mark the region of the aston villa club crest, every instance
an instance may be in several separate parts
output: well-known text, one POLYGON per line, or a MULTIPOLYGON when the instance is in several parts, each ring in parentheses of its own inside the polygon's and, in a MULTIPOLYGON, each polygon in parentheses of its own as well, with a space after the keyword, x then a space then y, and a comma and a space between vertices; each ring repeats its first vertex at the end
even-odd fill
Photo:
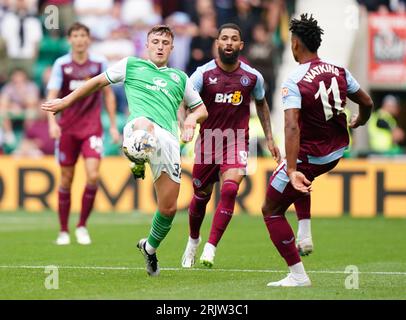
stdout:
POLYGON ((195 178, 193 179, 193 183, 197 188, 201 187, 202 183, 199 179, 195 178))
POLYGON ((244 75, 243 75, 240 80, 240 83, 244 86, 249 86, 251 82, 250 78, 248 76, 244 75))
POLYGON ((74 67, 69 66, 64 68, 64 73, 68 75, 71 74, 72 74, 73 68, 74 67))

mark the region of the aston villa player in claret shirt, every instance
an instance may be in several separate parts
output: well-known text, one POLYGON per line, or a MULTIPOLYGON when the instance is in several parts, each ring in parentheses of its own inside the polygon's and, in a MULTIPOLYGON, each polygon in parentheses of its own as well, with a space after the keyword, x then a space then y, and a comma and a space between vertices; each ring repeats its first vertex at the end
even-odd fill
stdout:
MULTIPOLYGON (((321 43, 322 30, 312 15, 302 14, 300 19, 292 19, 289 29, 292 33, 291 48, 294 58, 299 64, 282 85, 282 97, 285 116, 285 142, 286 158, 277 168, 270 179, 262 209, 264 220, 273 243, 289 267, 289 275, 282 280, 268 283, 268 286, 281 286, 285 287, 310 286, 311 282, 305 270, 295 243, 295 236, 285 216, 285 212, 291 204, 301 200, 309 205, 307 209, 310 218, 310 195, 312 182, 316 177, 333 169, 338 163, 349 143, 346 114, 344 112, 347 97, 359 105, 359 114, 351 119, 349 126, 354 129, 365 124, 369 119, 373 105, 371 98, 359 85, 347 69, 319 58, 317 51, 321 43)), ((298 233, 301 237, 298 241, 299 246, 312 246, 310 223, 302 225, 298 233)))
MULTIPOLYGON (((83 192, 80 216, 75 233, 78 243, 87 246, 91 241, 86 224, 93 207, 97 189, 100 163, 103 147, 102 135, 103 131, 101 122, 102 92, 96 92, 76 102, 71 108, 55 115, 48 113, 50 136, 56 140, 56 156, 61 169, 61 180, 58 192, 58 210, 60 225, 60 232, 56 241, 57 245, 70 245, 70 238, 68 226, 71 203, 71 188, 75 170, 75 165, 80 154, 84 157, 86 176, 86 185, 83 192)), ((90 35, 88 27, 80 23, 74 23, 68 31, 68 39, 71 46, 71 52, 57 59, 53 66, 50 80, 47 86, 48 94, 46 100, 50 100, 66 96, 80 86, 87 80, 105 71, 106 67, 106 60, 102 57, 92 55, 87 51, 90 44, 90 35)), ((116 103, 113 91, 109 86, 103 89, 105 103, 110 119, 110 133, 115 143, 119 142, 120 135, 117 129, 115 115, 116 103)))
POLYGON ((215 212, 208 241, 205 245, 199 262, 208 267, 212 267, 217 246, 232 217, 239 186, 245 176, 248 162, 248 149, 250 108, 251 98, 255 101, 256 109, 267 140, 268 147, 275 160, 279 162, 279 151, 273 140, 271 128, 269 108, 265 98, 264 79, 258 71, 239 60, 239 54, 243 47, 242 37, 240 28, 234 24, 225 24, 220 27, 216 43, 219 57, 198 68, 191 77, 194 87, 199 91, 208 111, 209 116, 201 125, 198 139, 196 143, 196 156, 192 172, 194 193, 189 210, 189 222, 190 232, 188 242, 182 260, 182 267, 187 268, 194 266, 196 252, 201 241, 200 230, 205 214, 207 204, 211 197, 214 183, 221 180, 221 192, 220 201, 215 212))

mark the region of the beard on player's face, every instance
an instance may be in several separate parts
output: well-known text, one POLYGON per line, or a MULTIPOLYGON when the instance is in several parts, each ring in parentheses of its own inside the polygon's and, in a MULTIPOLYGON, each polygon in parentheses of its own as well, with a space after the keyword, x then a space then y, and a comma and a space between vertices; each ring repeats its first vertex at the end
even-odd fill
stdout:
POLYGON ((237 62, 239 57, 240 51, 240 49, 239 48, 235 49, 234 50, 233 48, 231 53, 226 53, 225 49, 223 49, 219 47, 218 50, 220 60, 225 64, 233 64, 237 62))

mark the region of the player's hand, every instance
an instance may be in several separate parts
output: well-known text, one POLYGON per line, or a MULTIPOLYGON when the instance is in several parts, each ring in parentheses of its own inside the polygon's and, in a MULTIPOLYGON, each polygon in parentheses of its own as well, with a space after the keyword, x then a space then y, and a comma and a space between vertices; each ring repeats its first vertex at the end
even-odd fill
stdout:
POLYGON ((302 172, 297 171, 293 171, 289 174, 289 178, 292 185, 295 189, 301 192, 306 193, 311 192, 311 181, 308 180, 302 172))
POLYGON ((359 116, 360 115, 356 115, 352 116, 352 117, 350 121, 349 126, 351 129, 355 129, 365 124, 365 122, 362 122, 359 116))
POLYGON ((112 138, 113 143, 115 144, 119 143, 120 139, 120 134, 117 128, 118 127, 110 127, 109 131, 112 138))
POLYGON ((279 164, 281 161, 281 157, 279 148, 276 145, 273 140, 269 140, 267 143, 269 151, 270 151, 274 160, 279 164))
POLYGON ((55 114, 63 110, 68 107, 68 105, 64 99, 54 99, 52 100, 46 101, 46 102, 42 104, 41 109, 45 111, 51 112, 54 114, 55 114))
POLYGON ((183 129, 181 133, 181 138, 184 143, 192 141, 193 138, 196 125, 196 120, 192 113, 185 119, 183 126, 183 129))
POLYGON ((59 139, 61 135, 61 129, 59 125, 55 122, 50 122, 49 127, 49 134, 52 139, 59 139))

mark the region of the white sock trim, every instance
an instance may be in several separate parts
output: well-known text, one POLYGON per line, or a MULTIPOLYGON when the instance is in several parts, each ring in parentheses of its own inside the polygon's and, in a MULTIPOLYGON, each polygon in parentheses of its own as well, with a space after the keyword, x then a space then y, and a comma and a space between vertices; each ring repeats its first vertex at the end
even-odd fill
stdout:
POLYGON ((212 244, 207 242, 205 245, 204 250, 210 250, 214 252, 216 251, 216 247, 212 244))
POLYGON ((304 266, 302 262, 300 262, 294 265, 290 266, 289 267, 290 271, 294 277, 295 278, 299 280, 307 279, 308 277, 304 268, 304 266))
POLYGON ((151 255, 155 253, 156 252, 156 248, 152 247, 148 242, 149 241, 146 241, 145 248, 146 252, 151 255))
POLYGON ((189 242, 195 245, 198 245, 200 240, 200 237, 196 239, 192 238, 189 236, 189 242))
POLYGON ((302 219, 298 221, 298 229, 297 238, 299 241, 306 238, 310 238, 312 237, 311 230, 311 219, 302 219))

